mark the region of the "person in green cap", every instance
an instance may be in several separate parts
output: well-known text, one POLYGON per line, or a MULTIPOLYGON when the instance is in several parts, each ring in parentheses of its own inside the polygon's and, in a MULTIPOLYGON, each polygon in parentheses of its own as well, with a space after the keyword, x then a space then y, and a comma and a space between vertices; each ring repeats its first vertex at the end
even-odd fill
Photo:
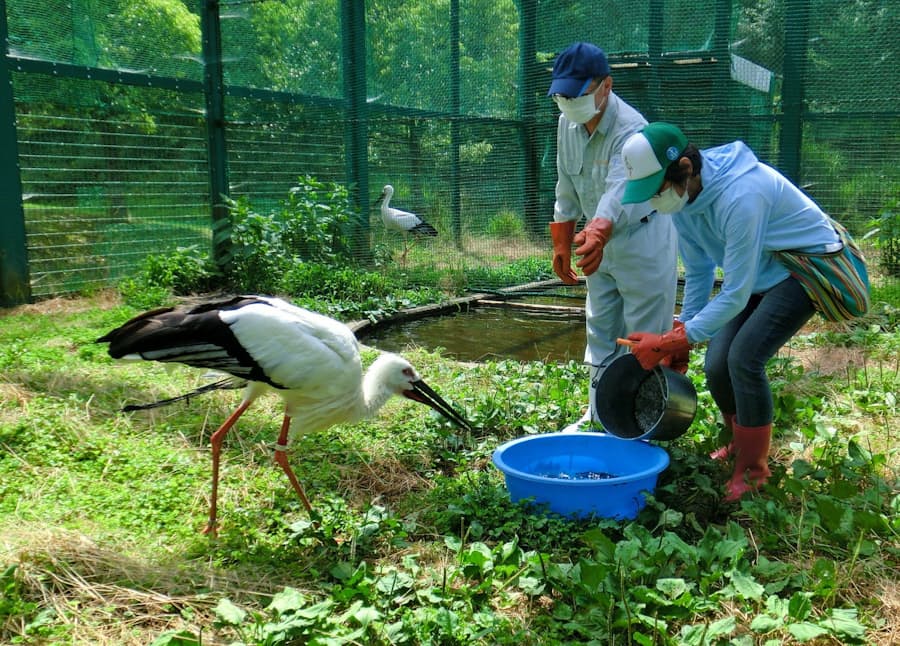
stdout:
POLYGON ((778 259, 778 250, 798 250, 805 253, 829 253, 842 249, 841 238, 821 208, 779 172, 760 161, 743 142, 738 141, 700 151, 676 125, 655 121, 626 141, 621 152, 628 177, 622 204, 649 202, 659 214, 672 214, 685 274, 683 305, 679 317, 684 325, 666 333, 635 332, 629 335, 632 352, 644 368, 650 370, 669 354, 687 351, 692 345, 707 342, 704 369, 708 387, 733 437, 730 445, 711 454, 716 459, 735 458, 734 472, 726 486, 726 501, 736 501, 769 479, 768 457, 773 417, 773 399, 765 369, 767 362, 817 311, 803 286, 778 259), (723 269, 721 290, 711 299, 716 267, 723 269))

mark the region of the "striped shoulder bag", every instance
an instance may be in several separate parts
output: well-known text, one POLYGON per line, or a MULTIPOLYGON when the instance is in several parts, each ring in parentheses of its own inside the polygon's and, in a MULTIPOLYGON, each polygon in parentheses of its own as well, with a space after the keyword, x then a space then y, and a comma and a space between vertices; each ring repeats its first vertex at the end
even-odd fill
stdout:
POLYGON ((828 321, 846 321, 866 315, 870 305, 870 287, 865 260, 862 253, 846 229, 838 221, 828 219, 843 244, 842 250, 830 253, 814 254, 790 250, 774 252, 776 256, 802 285, 810 298, 816 310, 828 321))

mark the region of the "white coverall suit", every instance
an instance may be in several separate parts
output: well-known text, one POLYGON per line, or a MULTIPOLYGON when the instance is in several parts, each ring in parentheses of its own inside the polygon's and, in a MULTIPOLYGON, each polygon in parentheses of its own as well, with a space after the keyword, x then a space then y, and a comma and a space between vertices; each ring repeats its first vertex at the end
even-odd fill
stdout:
POLYGON ((558 222, 603 217, 613 221, 613 232, 603 251, 603 257, 598 269, 587 278, 585 362, 591 366, 590 408, 591 420, 598 421, 594 412, 597 381, 605 368, 628 349, 616 345, 616 339, 637 331, 662 333, 672 328, 675 303, 677 274, 677 234, 670 216, 657 216, 648 203, 621 205, 621 200, 627 178, 621 152, 625 140, 648 124, 642 115, 611 91, 605 111, 594 132, 589 136, 585 127, 559 115, 557 135, 557 180, 554 220, 558 222))

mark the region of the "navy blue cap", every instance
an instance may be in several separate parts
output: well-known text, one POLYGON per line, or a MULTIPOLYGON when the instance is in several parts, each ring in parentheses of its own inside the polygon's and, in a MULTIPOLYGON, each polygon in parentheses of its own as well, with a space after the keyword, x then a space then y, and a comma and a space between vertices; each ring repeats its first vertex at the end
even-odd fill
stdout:
POLYGON ((559 94, 569 98, 575 98, 581 94, 587 80, 597 77, 604 77, 610 74, 610 70, 607 58, 602 49, 590 43, 580 42, 571 45, 559 54, 555 61, 552 72, 552 81, 548 92, 548 96, 559 94))

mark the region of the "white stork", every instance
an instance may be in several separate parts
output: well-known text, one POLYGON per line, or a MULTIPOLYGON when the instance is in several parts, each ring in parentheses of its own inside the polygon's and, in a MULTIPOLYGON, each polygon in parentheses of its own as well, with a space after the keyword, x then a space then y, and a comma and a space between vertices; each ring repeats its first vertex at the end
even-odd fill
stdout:
POLYGON ((394 192, 393 186, 389 184, 384 186, 382 193, 376 201, 381 203, 380 210, 385 229, 401 231, 404 236, 404 251, 401 258, 405 260, 408 250, 408 233, 417 236, 429 236, 434 237, 438 235, 438 231, 416 214, 391 207, 390 202, 394 192))
MULTIPOLYGON (((390 353, 382 353, 363 376, 358 343, 351 329, 336 320, 292 305, 281 299, 261 296, 239 296, 182 307, 156 309, 137 316, 97 340, 110 343, 108 351, 113 358, 175 362, 227 373, 246 385, 240 405, 212 435, 212 489, 208 523, 202 533, 217 534, 217 495, 220 453, 225 435, 258 396, 273 389, 285 402, 285 414, 275 449, 275 461, 281 466, 309 513, 313 512, 304 490, 289 466, 286 454, 292 419, 296 433, 315 432, 340 423, 353 423, 376 413, 392 395, 400 395, 428 405, 458 425, 469 429, 469 423, 426 384, 406 359, 390 353)), ((190 394, 230 385, 227 379, 190 394)))

